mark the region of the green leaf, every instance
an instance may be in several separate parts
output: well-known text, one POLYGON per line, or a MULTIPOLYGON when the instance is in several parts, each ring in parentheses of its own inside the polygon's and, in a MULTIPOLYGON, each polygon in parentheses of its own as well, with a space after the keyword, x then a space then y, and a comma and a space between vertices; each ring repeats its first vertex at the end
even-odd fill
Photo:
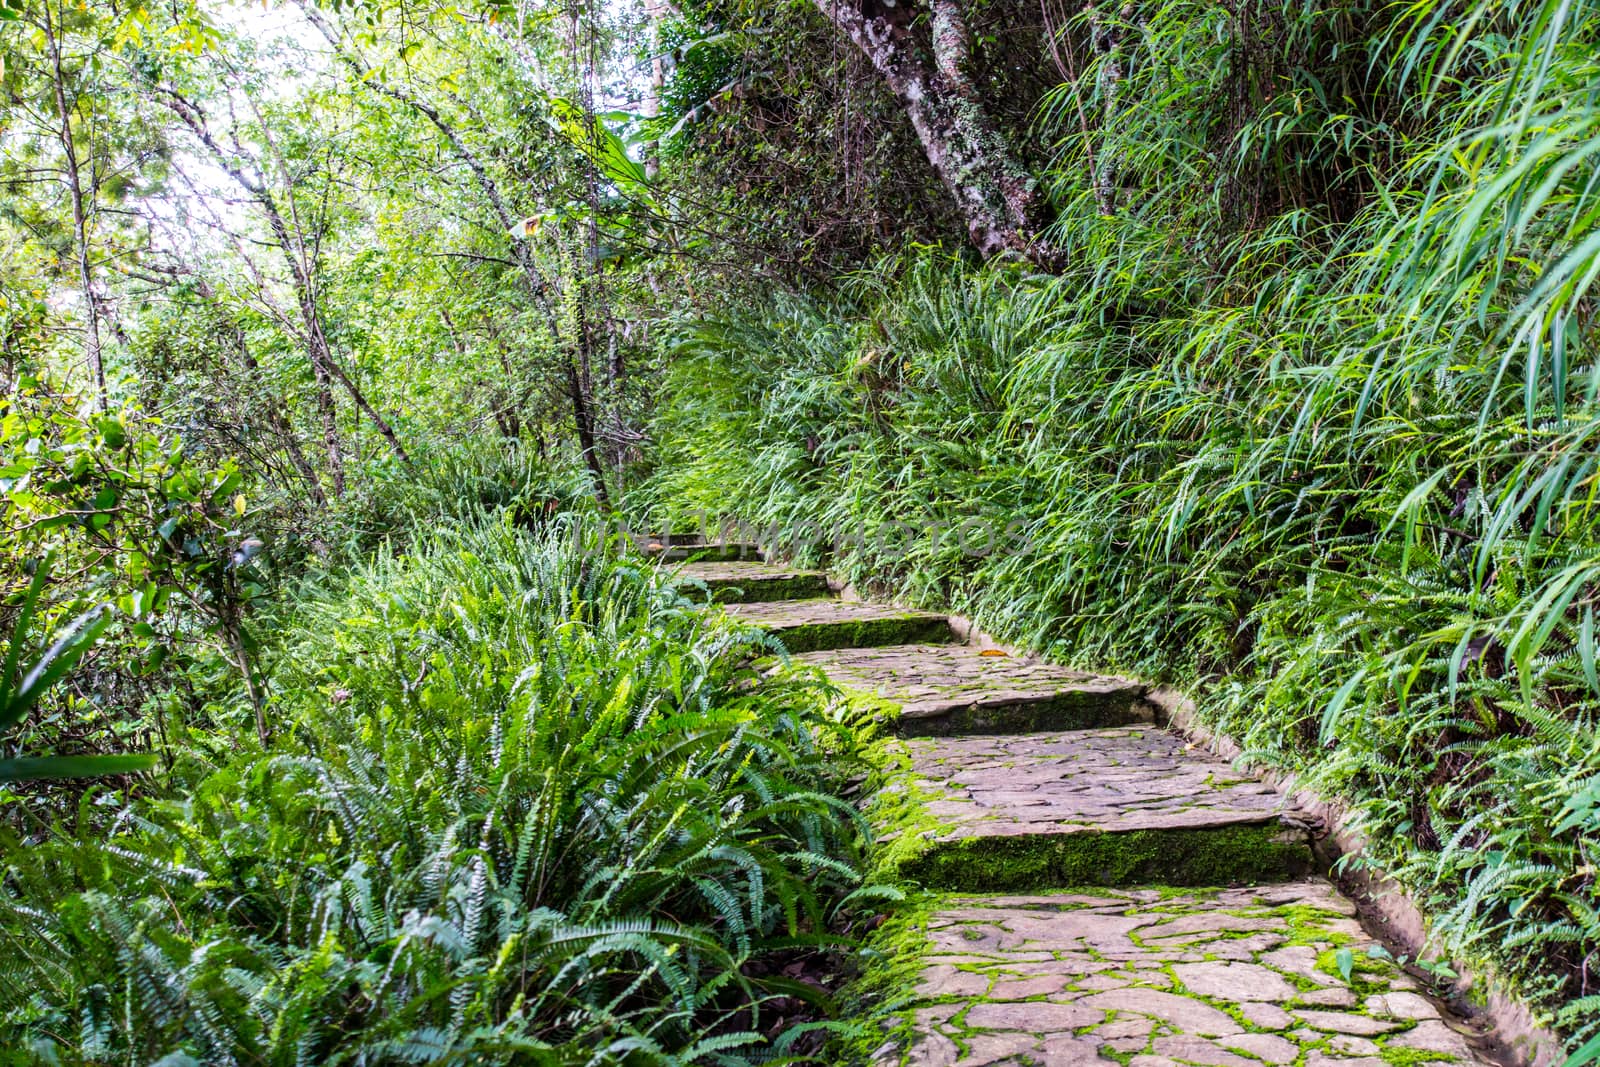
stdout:
POLYGON ((1348 985, 1352 980, 1354 964, 1354 952, 1348 947, 1342 947, 1335 953, 1335 962, 1340 974, 1348 985))
POLYGON ((1563 1067, 1584 1067, 1590 1063, 1600 1062, 1600 1035, 1596 1035, 1576 1051, 1564 1062, 1563 1067))
POLYGON ((629 156, 626 145, 597 115, 590 121, 576 104, 564 98, 552 96, 551 101, 553 119, 551 125, 582 151, 608 179, 641 192, 648 190, 648 180, 643 165, 629 156))
POLYGON ((1322 744, 1328 744, 1335 740, 1336 728, 1342 711, 1357 687, 1362 683, 1367 672, 1363 667, 1337 690, 1325 709, 1319 726, 1319 736, 1322 744))
POLYGON ((38 600, 48 579, 48 573, 54 559, 53 552, 36 563, 34 573, 23 599, 17 620, 14 626, 4 663, 0 670, 0 727, 7 725, 6 710, 10 703, 12 691, 12 680, 19 668, 21 652, 35 612, 38 600))
POLYGON ((65 631, 33 665, 0 709, 0 728, 14 724, 34 706, 42 696, 70 671, 110 624, 113 618, 102 606, 74 619, 65 631))
POLYGON ((118 419, 108 416, 98 420, 97 427, 102 438, 107 447, 113 450, 120 450, 126 443, 127 439, 126 430, 118 419))
POLYGON ((157 753, 143 754, 116 754, 73 756, 27 757, 0 760, 0 782, 87 778, 141 772, 156 766, 159 761, 157 753))

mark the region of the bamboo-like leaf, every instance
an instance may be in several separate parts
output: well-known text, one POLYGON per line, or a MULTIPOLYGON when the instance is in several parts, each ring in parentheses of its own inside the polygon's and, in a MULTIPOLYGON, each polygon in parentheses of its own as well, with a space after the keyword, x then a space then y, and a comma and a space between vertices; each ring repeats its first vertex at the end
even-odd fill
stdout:
POLYGON ((157 754, 98 754, 94 755, 70 756, 21 757, 0 760, 0 781, 13 781, 77 779, 136 773, 151 769, 160 761, 157 754))

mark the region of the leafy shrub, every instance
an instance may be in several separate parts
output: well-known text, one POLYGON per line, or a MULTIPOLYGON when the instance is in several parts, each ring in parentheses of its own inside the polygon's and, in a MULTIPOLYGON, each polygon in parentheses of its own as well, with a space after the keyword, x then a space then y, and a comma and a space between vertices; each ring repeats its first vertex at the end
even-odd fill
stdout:
POLYGON ((516 523, 531 528, 553 517, 590 512, 594 505, 589 483, 574 459, 565 465, 542 458, 531 447, 510 438, 486 438, 464 442, 441 441, 410 468, 355 486, 321 525, 341 538, 337 558, 327 557, 322 565, 340 562, 358 563, 382 543, 399 549, 410 532, 439 524, 474 520, 486 513, 507 511, 516 523))
MULTIPOLYGON (((0 666, 0 737, 18 726, 49 691, 67 675, 110 623, 103 610, 94 609, 70 623, 58 634, 50 634, 36 654, 29 649, 34 614, 48 577, 51 558, 38 562, 32 580, 22 597, 19 614, 0 666)), ((0 759, 0 782, 93 777, 146 770, 155 764, 156 756, 149 754, 100 754, 88 756, 15 757, 0 759)))
MULTIPOLYGON (((835 918, 859 880, 862 825, 834 788, 859 757, 851 730, 826 716, 821 693, 807 683, 767 681, 742 666, 758 638, 694 609, 656 569, 597 551, 566 521, 529 535, 506 518, 420 536, 405 558, 380 557, 349 580, 303 601, 277 679, 274 746, 243 750, 188 789, 128 804, 104 837, 75 838, 70 825, 30 849, 6 841, 2 1042, 28 1061, 394 1063, 468 1057, 474 1062, 741 1062, 772 1024, 771 996, 825 998, 761 963, 832 944, 835 918)), ((774 1050, 799 1048, 808 1027, 788 1027, 774 1050)))
MULTIPOLYGON (((42 696, 30 716, 4 738, 0 759, 7 755, 93 757, 127 749, 147 752, 171 737, 161 709, 181 683, 189 691, 244 688, 254 699, 227 713, 229 726, 250 721, 264 734, 257 643, 248 617, 265 589, 260 539, 247 532, 254 520, 241 474, 231 461, 213 465, 188 451, 178 434, 133 406, 103 412, 88 396, 54 390, 45 380, 24 375, 0 402, 0 623, 14 633, 36 615, 42 630, 64 631, 70 618, 103 606, 107 640, 91 653, 84 647, 80 670, 42 696), (55 561, 47 583, 39 577, 46 558, 55 561)), ((32 817, 49 819, 48 807, 61 797, 37 792, 23 797, 0 793, 0 809, 14 826, 32 817)))

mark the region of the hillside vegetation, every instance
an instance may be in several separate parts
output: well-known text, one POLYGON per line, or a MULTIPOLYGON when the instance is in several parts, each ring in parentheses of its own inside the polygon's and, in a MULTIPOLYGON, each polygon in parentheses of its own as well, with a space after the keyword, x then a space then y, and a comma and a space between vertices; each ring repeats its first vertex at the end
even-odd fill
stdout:
POLYGON ((1586 1057, 1600 1055, 1600 459, 1595 287, 1600 270, 1600 5, 1588 0, 1022 5, 983 0, 271 3, 0 0, 0 947, 0 1063, 818 1063, 872 1041, 845 983, 901 889, 881 879, 859 792, 882 762, 873 731, 818 680, 764 672, 773 641, 705 609, 707 595, 614 534, 728 519, 886 599, 962 612, 997 636, 1067 662, 1184 686, 1206 723, 1347 806, 1372 845, 1357 861, 1394 878, 1425 906, 1437 950, 1496 970, 1586 1057))

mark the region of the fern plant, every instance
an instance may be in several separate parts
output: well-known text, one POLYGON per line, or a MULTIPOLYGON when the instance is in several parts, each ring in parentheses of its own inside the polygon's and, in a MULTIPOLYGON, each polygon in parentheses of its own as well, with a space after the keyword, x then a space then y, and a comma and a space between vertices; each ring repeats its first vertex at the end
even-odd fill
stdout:
POLYGON ((810 997, 785 1047, 804 1050, 803 1033, 828 1021, 829 998, 758 963, 838 948, 846 897, 859 886, 866 827, 836 791, 864 756, 854 730, 828 713, 826 694, 810 683, 767 680, 741 666, 762 639, 702 613, 660 572, 563 522, 529 535, 506 516, 425 536, 405 558, 380 557, 348 582, 307 590, 276 675, 286 732, 282 743, 203 773, 190 789, 131 803, 103 841, 60 835, 26 850, 6 842, 8 894, 0 929, 16 966, 2 977, 6 1045, 42 1059, 249 1063, 549 1062, 731 1063, 784 1055, 767 1040, 776 1001, 810 997))

